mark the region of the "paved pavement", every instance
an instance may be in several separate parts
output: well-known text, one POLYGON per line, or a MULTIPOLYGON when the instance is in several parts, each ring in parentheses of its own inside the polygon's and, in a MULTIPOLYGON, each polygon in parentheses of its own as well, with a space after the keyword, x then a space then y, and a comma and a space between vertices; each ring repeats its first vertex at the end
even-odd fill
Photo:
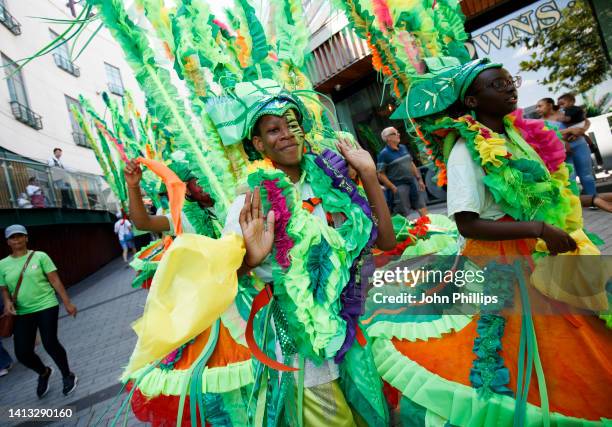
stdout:
MULTIPOLYGON (((134 290, 130 285, 135 273, 119 259, 112 262, 91 276, 69 289, 69 293, 80 311, 76 319, 67 317, 62 307, 60 316, 59 329, 60 340, 67 349, 71 369, 79 376, 79 384, 73 395, 65 398, 61 392, 61 377, 57 371, 51 381, 51 390, 43 400, 38 400, 35 394, 37 376, 18 363, 8 375, 0 379, 0 409, 13 408, 59 408, 69 406, 76 410, 74 417, 48 424, 55 426, 108 426, 120 407, 120 398, 111 406, 113 399, 119 396, 121 385, 117 382, 137 339, 129 325, 141 315, 147 293, 142 290, 134 290)), ((599 234, 607 242, 602 251, 606 254, 612 254, 612 216, 599 211, 584 209, 584 217, 588 229, 599 234)), ((44 425, 41 423, 26 423, 22 420, 8 423, 0 418, 0 425, 44 425)), ((55 366, 39 344, 37 351, 45 363, 55 366)), ((430 207, 431 213, 445 213, 445 204, 430 207)), ((128 426, 142 425, 128 413, 128 426)), ((13 355, 12 341, 4 339, 3 344, 13 355)))
MULTIPOLYGON (((68 290, 79 311, 76 319, 67 316, 62 307, 60 312, 59 337, 67 351, 71 368, 79 377, 78 387, 73 394, 67 397, 63 396, 61 375, 57 369, 50 381, 50 392, 40 401, 36 395, 37 375, 17 362, 7 377, 0 378, 0 408, 49 408, 72 407, 77 411, 71 420, 65 419, 53 424, 59 426, 82 426, 95 425, 100 416, 120 390, 118 379, 128 360, 137 339, 129 325, 141 315, 147 292, 130 287, 135 273, 124 265, 122 259, 117 259, 68 290)), ((36 350, 44 363, 56 367, 39 344, 36 350)), ((105 426, 118 409, 116 404, 98 425, 105 426)), ((10 354, 14 354, 12 340, 3 339, 3 344, 10 354)), ((140 425, 133 420, 129 425, 140 425)), ((8 425, 19 425, 19 422, 12 422, 8 425)), ((0 419, 0 426, 7 420, 0 419)))

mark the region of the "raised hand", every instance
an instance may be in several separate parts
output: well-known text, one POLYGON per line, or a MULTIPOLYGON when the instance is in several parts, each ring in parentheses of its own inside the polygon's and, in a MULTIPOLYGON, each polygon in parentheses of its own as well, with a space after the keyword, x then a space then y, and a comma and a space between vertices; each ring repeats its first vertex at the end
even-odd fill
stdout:
POLYGON ((239 216, 239 221, 246 247, 245 262, 248 267, 253 268, 259 265, 272 250, 274 239, 274 213, 271 209, 266 218, 264 216, 259 187, 256 187, 253 193, 249 191, 246 193, 245 202, 239 216))
POLYGON ((137 161, 132 159, 127 161, 124 169, 124 173, 126 181, 127 187, 139 187, 142 176, 142 170, 140 166, 137 161))
POLYGON ((370 173, 376 173, 376 166, 370 154, 365 150, 360 147, 356 148, 347 141, 347 140, 340 138, 336 144, 339 151, 344 157, 350 166, 354 168, 359 175, 370 173))

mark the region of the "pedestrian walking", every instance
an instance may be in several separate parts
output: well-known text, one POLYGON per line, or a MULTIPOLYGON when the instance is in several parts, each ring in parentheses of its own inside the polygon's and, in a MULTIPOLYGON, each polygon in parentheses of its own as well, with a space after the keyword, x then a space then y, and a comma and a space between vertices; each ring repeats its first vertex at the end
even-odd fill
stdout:
POLYGON ((55 292, 59 295, 69 315, 76 317, 77 309, 70 299, 58 275, 56 267, 50 257, 44 252, 27 249, 28 235, 26 228, 21 225, 11 225, 5 229, 5 237, 12 253, 0 261, 0 284, 4 305, 4 315, 15 315, 13 334, 15 354, 18 361, 39 374, 36 393, 39 398, 45 397, 49 389, 49 380, 53 372, 53 368, 44 364, 35 352, 35 343, 37 331, 40 333, 42 344, 60 370, 63 377, 63 394, 68 395, 73 392, 77 384, 77 376, 70 371, 66 351, 57 338, 59 306, 55 292))
POLYGON ((123 252, 122 253, 123 259, 127 264, 128 260, 127 256, 129 247, 134 255, 136 251, 134 239, 134 235, 132 229, 132 225, 125 213, 121 213, 117 215, 118 219, 114 226, 114 231, 118 236, 119 242, 122 248, 123 252))

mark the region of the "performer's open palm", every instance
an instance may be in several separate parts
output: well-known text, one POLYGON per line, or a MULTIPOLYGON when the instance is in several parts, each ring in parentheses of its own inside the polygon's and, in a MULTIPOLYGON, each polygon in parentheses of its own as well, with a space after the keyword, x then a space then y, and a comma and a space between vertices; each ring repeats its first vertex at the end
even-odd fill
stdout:
POLYGON ((340 138, 336 145, 339 151, 346 160, 349 165, 351 166, 360 174, 368 172, 375 172, 376 168, 375 164, 369 152, 360 147, 356 148, 346 140, 340 138))
POLYGON ((266 218, 264 215, 259 188, 257 186, 252 194, 249 190, 246 194, 245 201, 239 217, 239 221, 245 242, 246 250, 245 261, 248 266, 254 267, 260 264, 266 257, 271 252, 274 240, 274 213, 271 209, 266 218))

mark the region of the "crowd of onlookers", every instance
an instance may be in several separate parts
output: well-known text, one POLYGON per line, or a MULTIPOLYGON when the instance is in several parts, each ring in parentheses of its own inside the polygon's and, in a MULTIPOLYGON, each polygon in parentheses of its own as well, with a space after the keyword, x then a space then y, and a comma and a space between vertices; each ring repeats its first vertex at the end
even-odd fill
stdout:
MULTIPOLYGON (((28 178, 28 183, 23 192, 19 193, 17 200, 17 207, 23 209, 50 207, 50 203, 43 187, 35 176, 28 178)), ((61 193, 62 207, 74 207, 70 205, 71 198, 69 186, 62 178, 55 182, 61 193)), ((61 159, 63 152, 61 148, 54 148, 53 155, 47 160, 47 166, 55 168, 65 169, 61 159)))
POLYGON ((582 200, 584 205, 612 212, 612 197, 608 194, 597 194, 596 181, 593 168, 592 153, 594 146, 587 133, 591 123, 586 116, 584 109, 576 105, 576 100, 574 94, 569 93, 559 96, 556 105, 552 98, 544 98, 538 101, 536 108, 538 115, 550 125, 558 128, 566 148, 566 160, 573 168, 571 179, 578 177, 582 190, 582 200))

